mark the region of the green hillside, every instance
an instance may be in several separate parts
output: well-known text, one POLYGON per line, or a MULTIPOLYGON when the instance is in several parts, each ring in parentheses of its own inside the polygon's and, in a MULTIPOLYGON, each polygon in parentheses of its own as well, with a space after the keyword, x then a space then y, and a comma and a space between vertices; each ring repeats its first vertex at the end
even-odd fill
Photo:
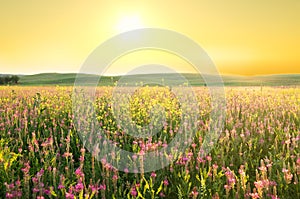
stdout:
MULTIPOLYGON (((119 80, 119 82, 127 82, 129 85, 138 83, 146 81, 144 80, 149 80, 163 84, 173 85, 186 83, 188 80, 189 85, 198 86, 204 86, 205 82, 202 77, 198 74, 182 74, 183 78, 178 78, 178 74, 140 74, 138 75, 134 75, 119 77, 121 76, 103 76, 100 80, 99 85, 114 85, 115 82, 119 80)), ((223 75, 222 77, 225 86, 283 86, 300 85, 300 74, 286 74, 282 75, 275 75, 253 76, 237 76, 223 75)), ((70 86, 74 84, 76 77, 77 81, 82 83, 87 84, 95 82, 99 78, 97 75, 83 74, 78 75, 74 73, 61 74, 59 73, 41 73, 43 74, 29 75, 21 75, 19 80, 20 85, 68 85, 70 86)))
MULTIPOLYGON (((61 74, 59 73, 41 73, 43 74, 29 75, 21 76, 20 79, 20 85, 64 85, 69 86, 74 84, 76 77, 79 81, 86 82, 93 82, 98 79, 98 75, 82 74, 78 75, 74 73, 61 74)), ((106 85, 112 85, 111 81, 112 82, 110 77, 101 77, 102 81, 107 81, 106 85)))

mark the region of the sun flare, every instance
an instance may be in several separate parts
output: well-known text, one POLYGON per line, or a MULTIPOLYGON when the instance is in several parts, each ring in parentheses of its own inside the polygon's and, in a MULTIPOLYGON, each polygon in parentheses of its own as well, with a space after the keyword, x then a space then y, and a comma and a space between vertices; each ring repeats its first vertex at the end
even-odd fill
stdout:
POLYGON ((121 18, 116 27, 116 28, 118 32, 122 32, 129 31, 134 29, 143 28, 144 26, 140 17, 141 16, 135 15, 129 15, 121 18))

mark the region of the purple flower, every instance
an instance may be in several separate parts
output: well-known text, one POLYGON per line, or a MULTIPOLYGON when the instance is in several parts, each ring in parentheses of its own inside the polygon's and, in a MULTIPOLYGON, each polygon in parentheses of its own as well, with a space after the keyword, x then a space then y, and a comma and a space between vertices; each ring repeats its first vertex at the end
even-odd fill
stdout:
POLYGON ((137 192, 135 187, 134 186, 131 190, 130 194, 134 197, 138 196, 137 195, 137 192))
POLYGON ((21 184, 20 180, 17 180, 15 183, 15 185, 19 187, 21 184))
POLYGON ((45 189, 44 192, 46 195, 50 195, 51 193, 52 192, 48 189, 45 189))
POLYGON ((39 191, 39 189, 35 187, 36 188, 34 188, 31 190, 35 193, 38 193, 39 191))
POLYGON ((80 156, 79 160, 80 162, 84 162, 84 156, 80 156))
POLYGON ((119 179, 118 178, 118 175, 114 174, 116 175, 113 175, 112 179, 115 180, 119 179))
POLYGON ((64 185, 60 184, 58 185, 58 189, 64 189, 66 187, 64 185))
POLYGON ((75 198, 73 194, 71 193, 66 192, 66 199, 74 199, 75 198))
POLYGON ((78 192, 79 192, 84 189, 84 187, 81 181, 79 181, 75 186, 75 191, 78 192))
POLYGON ((97 193, 98 191, 98 187, 94 185, 89 185, 90 190, 91 188, 92 193, 97 193))
POLYGON ((41 177, 44 173, 44 169, 43 168, 37 173, 37 177, 41 177))
POLYGON ((83 177, 84 175, 82 171, 81 172, 81 168, 77 168, 75 172, 75 174, 79 177, 83 177))
POLYGON ((14 187, 15 187, 13 183, 12 183, 8 185, 9 189, 14 189, 14 187))
POLYGON ((161 197, 165 197, 165 194, 162 192, 160 192, 159 195, 161 197))
POLYGON ((15 193, 17 197, 21 197, 22 195, 22 191, 16 191, 16 193, 15 193))
POLYGON ((36 177, 32 177, 32 182, 36 184, 37 182, 38 184, 38 178, 36 177))
POLYGON ((169 183, 167 179, 166 178, 163 182, 164 185, 167 186, 169 185, 169 183))
POLYGON ((6 194, 6 198, 14 198, 15 196, 11 193, 7 192, 6 194))
POLYGON ((154 172, 152 172, 151 175, 152 178, 155 178, 156 177, 156 173, 154 172))
POLYGON ((125 168, 124 171, 126 173, 130 172, 129 171, 128 168, 125 168))

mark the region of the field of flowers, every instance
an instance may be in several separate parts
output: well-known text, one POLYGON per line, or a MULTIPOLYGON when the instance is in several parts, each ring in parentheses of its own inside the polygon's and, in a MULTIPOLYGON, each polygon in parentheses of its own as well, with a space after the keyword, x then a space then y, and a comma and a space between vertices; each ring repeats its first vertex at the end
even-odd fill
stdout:
MULTIPOLYGON (((184 198, 269 198, 276 199, 300 198, 300 88, 262 87, 226 87, 226 117, 221 135, 207 155, 200 150, 209 127, 210 97, 207 88, 203 87, 195 88, 195 92, 199 101, 198 105, 199 119, 191 146, 186 150, 179 153, 177 160, 168 166, 158 170, 146 173, 140 172, 131 173, 128 169, 118 170, 113 167, 103 159, 99 162, 95 157, 97 152, 86 149, 78 134, 72 110, 72 87, 22 87, 12 86, 8 87, 0 87, 0 198, 65 198, 69 199, 78 198, 147 198, 184 198)), ((142 89, 132 97, 131 106, 132 118, 138 125, 149 124, 149 110, 154 103, 160 103, 166 108, 166 122, 159 133, 152 138, 142 139, 127 135, 114 120, 110 102, 112 89, 108 87, 98 87, 97 92, 97 99, 94 104, 99 124, 105 131, 105 136, 123 149, 137 153, 145 153, 166 146, 177 133, 180 115, 180 107, 176 98, 168 89, 160 88, 154 91, 149 88, 142 89)), ((90 139, 101 145, 105 145, 103 139, 90 139)), ((138 157, 134 156, 127 158, 135 159, 138 157)))

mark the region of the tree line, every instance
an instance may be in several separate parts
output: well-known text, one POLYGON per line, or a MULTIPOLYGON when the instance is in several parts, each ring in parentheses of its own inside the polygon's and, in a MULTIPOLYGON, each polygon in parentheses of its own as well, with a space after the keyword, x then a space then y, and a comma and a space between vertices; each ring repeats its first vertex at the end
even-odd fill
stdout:
POLYGON ((17 75, 12 75, 8 76, 10 75, 6 75, 4 76, 0 76, 0 85, 16 84, 20 83, 19 82, 19 78, 20 79, 17 75))

